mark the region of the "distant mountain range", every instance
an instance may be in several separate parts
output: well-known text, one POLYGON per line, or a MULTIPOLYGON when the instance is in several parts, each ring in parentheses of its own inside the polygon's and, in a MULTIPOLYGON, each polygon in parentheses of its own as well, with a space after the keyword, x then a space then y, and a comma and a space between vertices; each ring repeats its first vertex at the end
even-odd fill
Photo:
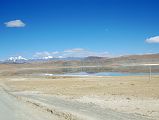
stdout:
POLYGON ((70 65, 72 60, 74 64, 77 63, 78 63, 78 65, 82 64, 83 65, 111 65, 116 64, 114 65, 129 64, 146 63, 159 63, 159 54, 144 54, 142 55, 129 55, 117 57, 112 58, 106 57, 91 56, 83 58, 79 57, 75 57, 59 58, 53 58, 52 56, 48 56, 40 59, 27 59, 21 56, 13 57, 11 57, 7 60, 1 61, 0 63, 11 63, 20 64, 27 63, 44 62, 44 63, 55 61, 65 61, 69 62, 70 65))
POLYGON ((11 57, 8 59, 1 62, 6 63, 24 63, 29 60, 21 56, 16 56, 18 57, 11 57))
POLYGON ((53 58, 52 56, 42 57, 44 58, 39 58, 35 59, 37 58, 32 59, 28 59, 21 56, 17 56, 15 57, 11 57, 6 60, 2 61, 0 61, 0 63, 11 63, 20 64, 24 63, 39 62, 44 62, 53 61, 57 60, 55 61, 62 60, 67 60, 65 61, 72 60, 79 60, 84 59, 79 57, 74 57, 60 58, 53 58))

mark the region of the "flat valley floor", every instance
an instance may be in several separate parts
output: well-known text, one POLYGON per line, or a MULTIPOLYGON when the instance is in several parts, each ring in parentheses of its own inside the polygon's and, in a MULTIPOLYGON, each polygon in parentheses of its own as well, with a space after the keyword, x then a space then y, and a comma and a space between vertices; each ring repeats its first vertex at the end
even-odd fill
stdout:
POLYGON ((79 120, 77 119, 86 120, 136 120, 157 120, 159 117, 159 76, 153 76, 151 82, 148 76, 135 76, 113 77, 109 76, 105 77, 90 77, 65 77, 59 76, 53 77, 17 76, 1 76, 0 79, 1 90, 0 91, 1 96, 0 103, 1 108, 0 113, 0 119, 11 120, 29 119, 40 120, 48 119, 67 120, 79 120))

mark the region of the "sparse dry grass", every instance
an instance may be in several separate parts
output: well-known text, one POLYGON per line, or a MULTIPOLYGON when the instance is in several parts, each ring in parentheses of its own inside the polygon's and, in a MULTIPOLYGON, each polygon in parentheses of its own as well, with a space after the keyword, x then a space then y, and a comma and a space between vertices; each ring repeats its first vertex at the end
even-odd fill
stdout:
POLYGON ((61 78, 63 77, 49 78, 8 78, 5 82, 6 85, 10 87, 12 91, 39 91, 48 94, 61 95, 72 96, 76 97, 88 95, 96 95, 100 96, 111 95, 121 95, 138 97, 142 97, 142 98, 146 97, 155 98, 159 98, 159 76, 153 76, 153 78, 150 82, 148 79, 148 76, 128 76, 124 77, 67 77, 61 78))
POLYGON ((0 64, 0 85, 5 84, 7 89, 12 92, 17 91, 17 92, 29 91, 24 93, 32 92, 36 95, 38 92, 46 94, 52 95, 56 95, 60 97, 64 97, 71 98, 71 100, 79 100, 85 102, 92 102, 103 107, 104 106, 108 108, 112 109, 116 111, 130 113, 135 113, 150 117, 155 119, 159 117, 159 80, 159 76, 154 76, 150 82, 149 80, 149 76, 134 76, 112 77, 82 77, 54 76, 50 77, 38 76, 32 75, 35 73, 46 73, 50 71, 52 74, 52 69, 58 69, 59 67, 47 65, 43 65, 39 66, 38 64, 34 65, 24 64, 23 65, 17 64, 6 65, 0 64), (34 93, 33 91, 38 91, 34 93))

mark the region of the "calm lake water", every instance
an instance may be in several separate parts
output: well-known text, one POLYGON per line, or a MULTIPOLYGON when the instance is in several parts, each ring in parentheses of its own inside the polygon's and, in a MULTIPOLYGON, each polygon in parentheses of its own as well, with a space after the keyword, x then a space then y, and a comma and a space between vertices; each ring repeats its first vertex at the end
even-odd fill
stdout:
MULTIPOLYGON (((78 72, 76 73, 72 73, 58 74, 47 74, 47 73, 43 75, 48 76, 136 76, 149 75, 149 73, 133 73, 119 72, 102 72, 94 73, 82 72, 78 72)), ((152 75, 159 75, 159 73, 152 73, 152 75)))

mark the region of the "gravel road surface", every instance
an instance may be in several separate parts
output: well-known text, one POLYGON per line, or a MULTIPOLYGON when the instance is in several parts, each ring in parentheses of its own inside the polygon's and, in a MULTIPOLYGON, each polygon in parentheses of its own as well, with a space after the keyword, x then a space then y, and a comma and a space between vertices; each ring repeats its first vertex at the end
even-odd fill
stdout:
POLYGON ((70 112, 70 113, 82 118, 90 120, 149 120, 149 119, 139 115, 130 114, 117 112, 110 109, 108 109, 102 108, 94 104, 89 103, 91 104, 82 103, 77 101, 73 101, 61 98, 54 96, 40 95, 34 94, 36 95, 23 95, 21 96, 25 97, 38 101, 42 103, 44 103, 50 106, 55 106, 53 107, 58 108, 65 111, 70 112))

